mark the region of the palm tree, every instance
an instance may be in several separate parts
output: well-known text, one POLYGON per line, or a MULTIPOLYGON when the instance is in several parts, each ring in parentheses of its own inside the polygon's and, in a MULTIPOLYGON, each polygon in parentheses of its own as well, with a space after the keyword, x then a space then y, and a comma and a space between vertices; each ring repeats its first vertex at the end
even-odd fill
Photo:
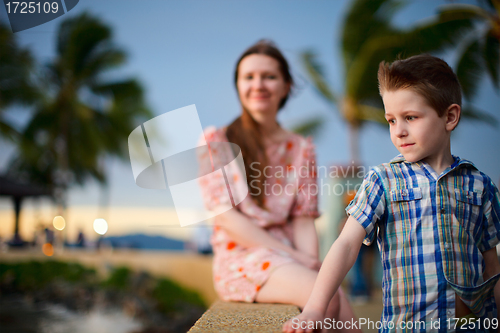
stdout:
POLYGON ((322 66, 317 60, 316 54, 311 51, 302 52, 302 60, 308 74, 314 86, 321 96, 340 112, 348 125, 351 158, 354 163, 360 163, 358 142, 359 130, 365 122, 371 121, 385 125, 384 113, 378 92, 377 77, 378 64, 382 61, 393 61, 400 56, 405 57, 425 52, 439 51, 456 44, 462 34, 473 26, 473 20, 468 17, 458 18, 442 13, 436 17, 404 30, 393 26, 391 22, 394 15, 403 3, 395 0, 355 0, 346 15, 343 27, 341 44, 343 60, 345 70, 343 95, 335 92, 329 85, 324 77, 322 66))
POLYGON ((125 52, 112 44, 112 30, 98 19, 86 13, 62 21, 57 33, 57 57, 45 67, 43 84, 44 98, 23 131, 19 152, 10 165, 10 173, 54 188, 60 210, 64 211, 66 190, 73 184, 82 185, 86 179, 93 178, 105 185, 106 177, 103 162, 104 156, 115 156, 123 158, 127 156, 126 140, 129 134, 137 125, 140 118, 150 117, 151 113, 144 104, 142 86, 134 79, 107 81, 106 72, 123 64, 126 58, 125 52))
MULTIPOLYGON (((476 23, 458 46, 459 54, 458 61, 456 65, 456 72, 462 87, 465 99, 469 102, 474 98, 477 92, 478 85, 485 73, 489 76, 495 88, 500 91, 500 0, 484 0, 475 5, 452 4, 442 8, 440 12, 442 16, 454 17, 458 19, 464 18, 473 20, 476 23)), ((479 111, 468 103, 464 110, 465 114, 473 116, 479 111)), ((489 121, 495 121, 492 117, 489 121)))
POLYGON ((4 110, 13 105, 30 105, 35 102, 38 96, 36 87, 32 79, 33 59, 29 51, 18 46, 14 35, 6 25, 0 23, 0 136, 13 141, 19 139, 19 133, 14 126, 2 117, 4 110))

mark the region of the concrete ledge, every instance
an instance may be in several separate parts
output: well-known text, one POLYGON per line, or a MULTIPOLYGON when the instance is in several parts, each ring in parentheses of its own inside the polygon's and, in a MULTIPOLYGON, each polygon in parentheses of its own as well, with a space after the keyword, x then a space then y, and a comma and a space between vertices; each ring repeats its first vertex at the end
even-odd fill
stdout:
POLYGON ((213 332, 215 333, 232 332, 243 332, 276 333, 281 332, 282 326, 287 320, 299 314, 300 312, 297 306, 291 305, 260 303, 250 303, 224 302, 219 300, 214 303, 203 315, 187 333, 213 332))

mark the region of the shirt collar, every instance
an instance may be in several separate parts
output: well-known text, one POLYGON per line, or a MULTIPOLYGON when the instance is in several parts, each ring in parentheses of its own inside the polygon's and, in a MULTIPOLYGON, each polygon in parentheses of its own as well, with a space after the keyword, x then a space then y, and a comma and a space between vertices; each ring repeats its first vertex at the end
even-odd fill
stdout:
MULTIPOLYGON (((470 166, 475 169, 478 170, 474 164, 470 161, 465 159, 461 159, 460 157, 453 155, 452 156, 454 159, 454 163, 449 167, 443 171, 442 175, 446 174, 452 170, 466 165, 470 166)), ((399 154, 390 161, 391 164, 395 163, 399 163, 403 162, 407 163, 412 164, 411 162, 407 162, 402 154, 399 154)), ((420 166, 425 163, 421 161, 417 161, 419 162, 415 162, 415 164, 420 165, 420 166)))
POLYGON ((401 154, 399 154, 390 161, 391 165, 393 163, 397 163, 406 161, 403 155, 401 154))

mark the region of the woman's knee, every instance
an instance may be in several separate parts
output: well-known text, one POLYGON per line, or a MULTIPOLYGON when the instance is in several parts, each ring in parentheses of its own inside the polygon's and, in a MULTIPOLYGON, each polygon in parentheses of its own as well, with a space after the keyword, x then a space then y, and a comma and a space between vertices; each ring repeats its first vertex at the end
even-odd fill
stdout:
POLYGON ((293 304, 303 308, 305 305, 310 295, 318 273, 298 264, 288 264, 277 268, 270 276, 266 283, 260 289, 256 297, 256 302, 272 302, 293 304))
POLYGON ((334 318, 338 318, 339 316, 341 305, 341 298, 344 296, 342 291, 340 287, 332 298, 327 309, 327 313, 328 317, 334 318))

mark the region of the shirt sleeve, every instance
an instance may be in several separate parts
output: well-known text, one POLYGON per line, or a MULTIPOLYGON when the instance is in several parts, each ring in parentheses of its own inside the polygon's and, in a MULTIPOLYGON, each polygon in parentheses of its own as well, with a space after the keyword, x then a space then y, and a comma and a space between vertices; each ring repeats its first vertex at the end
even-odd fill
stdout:
POLYGON ((483 201, 482 205, 483 209, 483 238, 480 247, 480 251, 484 252, 494 247, 500 243, 500 195, 498 189, 490 179, 483 195, 483 201))
POLYGON ((382 183, 379 176, 376 171, 372 169, 365 177, 354 199, 350 203, 346 209, 347 213, 358 221, 365 230, 366 234, 364 241, 364 244, 369 245, 374 241, 376 234, 378 221, 384 216, 386 207, 384 191, 382 183))
POLYGON ((204 204, 207 210, 213 210, 217 207, 223 205, 232 205, 230 198, 227 194, 227 186, 223 174, 220 172, 213 172, 219 166, 224 164, 225 157, 223 156, 224 152, 221 144, 217 144, 217 143, 226 141, 220 132, 220 130, 216 130, 215 127, 209 127, 204 132, 204 134, 207 145, 199 147, 197 156, 199 164, 199 184, 204 204))
POLYGON ((321 215, 318 210, 318 195, 319 189, 317 183, 317 174, 316 161, 315 148, 311 138, 306 138, 303 149, 299 153, 303 154, 302 162, 298 170, 298 191, 296 200, 291 210, 290 216, 293 218, 303 216, 316 218, 321 215))

